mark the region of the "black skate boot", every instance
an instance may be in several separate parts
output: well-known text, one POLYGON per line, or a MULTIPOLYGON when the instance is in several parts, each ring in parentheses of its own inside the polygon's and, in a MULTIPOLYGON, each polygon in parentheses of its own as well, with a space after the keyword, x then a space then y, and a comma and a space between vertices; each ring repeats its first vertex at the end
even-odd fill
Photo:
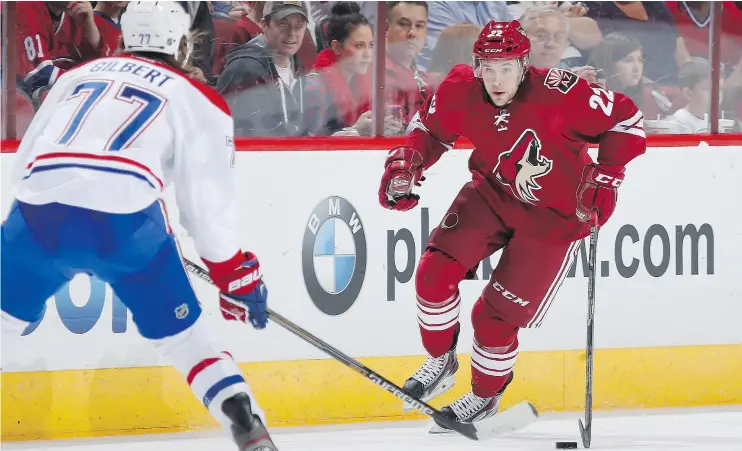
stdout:
MULTIPOLYGON (((512 370, 505 384, 497 393, 494 397, 482 398, 476 395, 471 391, 466 394, 451 404, 440 409, 441 413, 452 420, 463 423, 472 423, 486 419, 496 414, 498 410, 504 391, 511 382, 513 378, 512 370)), ((451 430, 437 422, 436 422, 429 432, 433 434, 450 432, 451 430)))
POLYGON ((258 416, 253 414, 251 409, 250 398, 246 393, 239 393, 223 401, 222 410, 232 422, 231 430, 239 451, 278 451, 267 430, 258 416))
MULTIPOLYGON (((428 357, 422 367, 411 377, 404 383, 403 390, 412 397, 420 400, 426 402, 450 390, 455 383, 455 374, 459 367, 456 352, 456 347, 460 330, 460 325, 457 325, 454 335, 453 345, 445 354, 437 358, 428 357)), ((403 408, 405 412, 412 410, 413 408, 409 403, 405 402, 403 408)))

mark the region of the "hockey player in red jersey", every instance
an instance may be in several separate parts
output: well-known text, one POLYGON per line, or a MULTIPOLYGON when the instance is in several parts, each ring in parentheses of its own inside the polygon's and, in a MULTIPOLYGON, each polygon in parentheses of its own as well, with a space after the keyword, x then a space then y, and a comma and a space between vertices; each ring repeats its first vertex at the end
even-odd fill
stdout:
POLYGON ((471 363, 473 390, 441 410, 461 423, 478 421, 496 414, 503 392, 512 379, 518 351, 518 329, 541 325, 575 256, 579 241, 589 234, 591 214, 595 212, 602 226, 613 213, 626 164, 646 151, 642 114, 628 97, 590 84, 573 73, 559 69, 537 69, 529 66, 530 43, 518 22, 491 22, 484 28, 474 46, 473 66, 457 65, 425 104, 412 124, 406 145, 390 150, 378 193, 381 205, 388 209, 406 211, 418 204, 419 196, 411 191, 424 179, 424 172, 439 160, 461 135, 469 139, 475 148, 468 162, 473 180, 463 186, 432 236, 416 270, 418 321, 423 344, 429 356, 423 366, 405 382, 405 391, 426 402, 451 388, 458 365, 456 347, 459 329, 460 294, 457 286, 486 257, 502 249, 501 259, 471 312, 474 335, 471 363), (599 144, 597 163, 587 154, 588 143, 599 144))
POLYGON ((81 62, 103 56, 101 34, 94 20, 93 8, 89 2, 33 1, 16 3, 17 24, 16 28, 17 64, 16 70, 22 81, 21 88, 31 96, 37 88, 53 85, 61 74, 81 62))

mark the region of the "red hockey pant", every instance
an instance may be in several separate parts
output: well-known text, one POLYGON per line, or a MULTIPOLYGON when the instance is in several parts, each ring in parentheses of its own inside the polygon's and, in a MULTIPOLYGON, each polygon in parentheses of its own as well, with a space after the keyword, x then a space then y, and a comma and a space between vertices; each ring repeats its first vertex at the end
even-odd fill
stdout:
POLYGON ((490 397, 502 388, 515 363, 518 353, 518 329, 526 327, 540 327, 575 257, 579 242, 555 244, 536 241, 531 236, 519 235, 516 227, 507 227, 471 184, 466 184, 452 204, 440 225, 432 234, 428 249, 419 262, 416 275, 416 289, 418 309, 418 321, 423 343, 429 354, 434 357, 441 356, 451 348, 455 329, 459 320, 460 300, 458 285, 465 277, 467 271, 475 267, 485 258, 503 248, 501 257, 471 314, 474 336, 471 362, 472 370, 472 389, 477 396, 490 397))

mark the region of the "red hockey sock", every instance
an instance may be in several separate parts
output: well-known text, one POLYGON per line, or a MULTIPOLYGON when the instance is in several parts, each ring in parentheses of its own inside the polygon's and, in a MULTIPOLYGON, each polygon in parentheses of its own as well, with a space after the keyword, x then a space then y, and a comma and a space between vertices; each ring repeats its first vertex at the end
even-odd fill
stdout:
POLYGON ((424 347, 431 357, 439 357, 447 352, 453 344, 455 330, 458 323, 460 307, 460 297, 458 289, 459 282, 464 279, 466 272, 465 268, 453 259, 440 252, 429 250, 421 257, 416 276, 416 284, 418 315, 418 322, 424 347))
POLYGON ((487 305, 480 296, 472 311, 472 322, 474 329, 474 340, 471 359, 472 377, 472 390, 478 397, 493 397, 504 386, 512 370, 518 356, 518 328, 492 316, 488 310, 487 305))

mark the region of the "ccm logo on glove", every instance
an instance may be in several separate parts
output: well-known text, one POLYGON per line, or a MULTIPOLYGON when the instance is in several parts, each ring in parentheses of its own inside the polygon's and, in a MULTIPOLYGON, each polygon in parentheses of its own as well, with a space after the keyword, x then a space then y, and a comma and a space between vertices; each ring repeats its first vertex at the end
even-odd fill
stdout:
POLYGON ((581 180, 577 190, 577 202, 576 215, 578 219, 583 222, 590 220, 592 211, 597 212, 599 225, 603 226, 614 212, 617 201, 617 190, 624 178, 624 167, 613 167, 596 164, 589 164, 583 169, 581 180))
POLYGON ((622 179, 614 177, 604 173, 600 173, 595 177, 595 181, 600 184, 606 185, 617 188, 621 185, 622 179))

